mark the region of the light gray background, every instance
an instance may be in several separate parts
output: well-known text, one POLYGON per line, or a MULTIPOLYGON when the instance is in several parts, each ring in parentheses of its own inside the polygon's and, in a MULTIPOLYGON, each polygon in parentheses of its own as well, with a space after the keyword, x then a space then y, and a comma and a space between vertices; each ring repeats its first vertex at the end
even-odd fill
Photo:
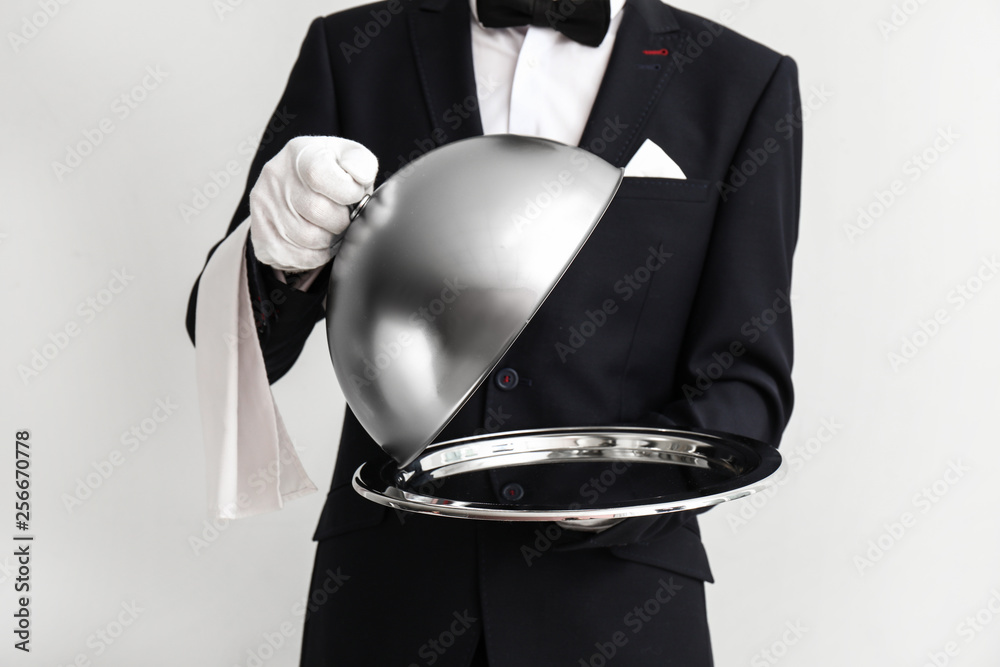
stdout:
MULTIPOLYGON (((0 608, 4 665, 69 665, 80 656, 96 665, 249 665, 268 635, 292 628, 265 665, 296 666, 303 619, 292 610, 305 595, 315 545, 310 540, 329 482, 343 407, 319 327, 293 370, 273 390, 318 492, 277 513, 224 525, 197 554, 189 539, 214 535, 205 527, 204 469, 190 344, 183 323, 188 292, 210 246, 222 235, 243 187, 247 164, 238 146, 261 131, 280 94, 310 19, 352 3, 209 0, 68 2, 17 50, 8 37, 41 10, 39 1, 15 0, 2 5, 0 57, 0 259, 4 300, 0 471, 0 541, 13 545, 13 433, 30 428, 33 458, 33 654, 12 650, 13 546, 0 546, 0 608), (231 159, 240 160, 240 176, 189 222, 178 211, 231 159), (51 166, 106 117, 115 127, 81 165, 60 181, 51 166), (38 376, 22 381, 17 368, 72 322, 81 329, 38 376), (125 461, 72 512, 63 497, 119 449, 125 461), (114 100, 140 84, 149 65, 167 76, 125 119, 115 112, 114 100), (178 406, 133 452, 121 442, 122 433, 153 417, 158 398, 178 406), (105 289, 120 269, 135 278, 91 320, 77 305, 105 289), (95 638, 133 602, 139 615, 110 646, 95 638)), ((988 1, 685 0, 676 4, 723 23, 797 59, 807 109, 802 216, 794 279, 797 405, 781 449, 797 462, 792 475, 773 495, 712 510, 702 522, 717 581, 707 589, 718 665, 772 665, 760 651, 773 650, 783 665, 920 665, 954 641, 948 665, 995 666, 1000 650, 1000 597, 1000 538, 994 509, 1000 456, 996 426, 1000 279, 992 279, 960 309, 953 292, 1000 251, 997 213, 998 93, 1000 6, 988 1), (844 229, 898 178, 903 192, 862 235, 850 240, 844 229), (894 369, 889 358, 941 309, 947 320, 908 363, 894 369), (927 149, 937 160, 915 179, 906 162, 927 149), (887 35, 878 26, 895 8, 912 12, 887 35), (934 138, 950 129, 958 138, 934 156, 934 138), (890 547, 870 568, 856 558, 876 556, 869 541, 890 547), (906 511, 914 518, 900 536, 889 529, 906 511), (977 614, 993 623, 971 633, 965 619, 977 614), (937 482, 936 503, 916 497, 937 482)))

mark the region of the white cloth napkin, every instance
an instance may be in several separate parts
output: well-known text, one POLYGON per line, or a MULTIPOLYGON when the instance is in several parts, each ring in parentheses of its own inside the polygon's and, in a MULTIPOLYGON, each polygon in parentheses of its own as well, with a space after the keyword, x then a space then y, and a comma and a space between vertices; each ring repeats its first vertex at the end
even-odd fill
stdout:
POLYGON ((318 490, 302 467, 273 398, 257 336, 249 294, 245 250, 249 229, 249 217, 220 244, 205 267, 199 285, 196 312, 196 370, 206 461, 207 487, 209 512, 216 518, 241 518, 281 509, 284 502, 318 490))
POLYGON ((625 167, 624 175, 626 176, 686 179, 685 174, 672 158, 659 146, 654 142, 647 138, 625 167))

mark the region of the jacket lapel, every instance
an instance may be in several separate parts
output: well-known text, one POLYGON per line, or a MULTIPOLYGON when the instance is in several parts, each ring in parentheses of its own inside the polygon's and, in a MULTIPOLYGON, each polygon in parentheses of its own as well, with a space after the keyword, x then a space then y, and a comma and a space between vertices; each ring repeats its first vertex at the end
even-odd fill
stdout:
MULTIPOLYGON (((676 70, 674 58, 661 52, 678 53, 686 33, 679 28, 670 8, 657 0, 627 0, 611 56, 579 145, 617 166, 624 166, 658 98, 676 70)), ((413 51, 433 132, 432 137, 438 145, 483 134, 472 56, 469 6, 467 0, 421 0, 408 14, 413 51)))
POLYGON ((672 54, 679 52, 686 33, 680 30, 671 10, 658 0, 627 0, 611 56, 579 145, 618 167, 624 166, 626 158, 634 153, 636 143, 658 98, 676 70, 672 54))
POLYGON ((483 134, 481 119, 479 111, 471 44, 470 11, 467 0, 419 0, 413 10, 408 13, 414 57, 424 93, 425 102, 433 130, 431 137, 438 145, 483 134))

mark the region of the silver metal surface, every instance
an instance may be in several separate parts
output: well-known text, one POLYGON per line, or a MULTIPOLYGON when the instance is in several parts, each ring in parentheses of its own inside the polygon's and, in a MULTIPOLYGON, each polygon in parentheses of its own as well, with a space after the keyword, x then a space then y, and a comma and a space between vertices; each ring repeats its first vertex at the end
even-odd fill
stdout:
POLYGON ((582 149, 539 138, 510 135, 486 135, 454 142, 422 155, 385 181, 357 211, 357 219, 349 226, 332 267, 327 304, 328 343, 338 381, 354 414, 374 440, 401 465, 411 462, 437 436, 496 365, 560 279, 600 219, 621 182, 622 171, 582 149))
POLYGON ((519 431, 473 437, 434 444, 410 464, 386 472, 366 463, 356 470, 353 480, 354 489, 368 500, 393 508, 422 514, 475 519, 515 521, 588 521, 660 514, 705 507, 751 495, 776 482, 784 474, 783 459, 774 447, 751 439, 708 432, 627 427, 585 427, 519 431), (540 487, 531 499, 513 503, 498 501, 487 474, 498 469, 506 474, 539 480, 540 487), (473 483, 462 486, 464 498, 448 497, 448 483, 470 475, 473 483), (620 470, 617 476, 594 476, 582 466, 603 464, 606 471, 620 470), (584 492, 577 502, 566 502, 589 485, 593 493, 584 492), (637 487, 647 490, 634 498, 637 487), (579 501, 596 497, 596 503, 579 501), (548 469, 556 474, 545 477, 548 469), (639 473, 627 480, 627 474, 639 473))
POLYGON ((372 196, 369 194, 365 194, 359 201, 350 208, 349 220, 354 221, 358 217, 365 206, 372 196))

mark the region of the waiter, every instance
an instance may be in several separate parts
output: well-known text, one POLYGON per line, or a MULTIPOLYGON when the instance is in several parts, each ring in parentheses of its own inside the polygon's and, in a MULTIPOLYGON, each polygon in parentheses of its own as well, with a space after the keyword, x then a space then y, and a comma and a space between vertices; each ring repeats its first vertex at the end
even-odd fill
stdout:
MULTIPOLYGON (((624 181, 601 222, 555 289, 497 367, 436 440, 517 429, 618 424, 719 430, 778 444, 792 410, 792 328, 788 293, 798 225, 801 160, 800 102, 794 61, 712 22, 652 0, 388 0, 314 20, 251 168, 246 189, 224 240, 215 246, 190 298, 187 325, 196 347, 212 512, 220 516, 244 516, 280 508, 285 501, 316 489, 297 460, 268 387, 291 367, 325 308, 326 284, 352 204, 421 154, 439 145, 482 134, 506 132, 544 137, 586 149, 626 171, 624 181), (262 467, 278 474, 253 477, 262 467)), ((693 512, 629 519, 583 532, 564 525, 469 521, 396 513, 358 497, 349 480, 361 462, 389 460, 347 409, 332 486, 313 538, 318 541, 302 647, 301 665, 496 667, 565 665, 700 666, 713 664, 703 588, 712 577, 693 512)), ((514 468, 494 474, 489 482, 498 502, 527 501, 541 491, 514 468)), ((601 490, 580 488, 582 502, 601 490)))

